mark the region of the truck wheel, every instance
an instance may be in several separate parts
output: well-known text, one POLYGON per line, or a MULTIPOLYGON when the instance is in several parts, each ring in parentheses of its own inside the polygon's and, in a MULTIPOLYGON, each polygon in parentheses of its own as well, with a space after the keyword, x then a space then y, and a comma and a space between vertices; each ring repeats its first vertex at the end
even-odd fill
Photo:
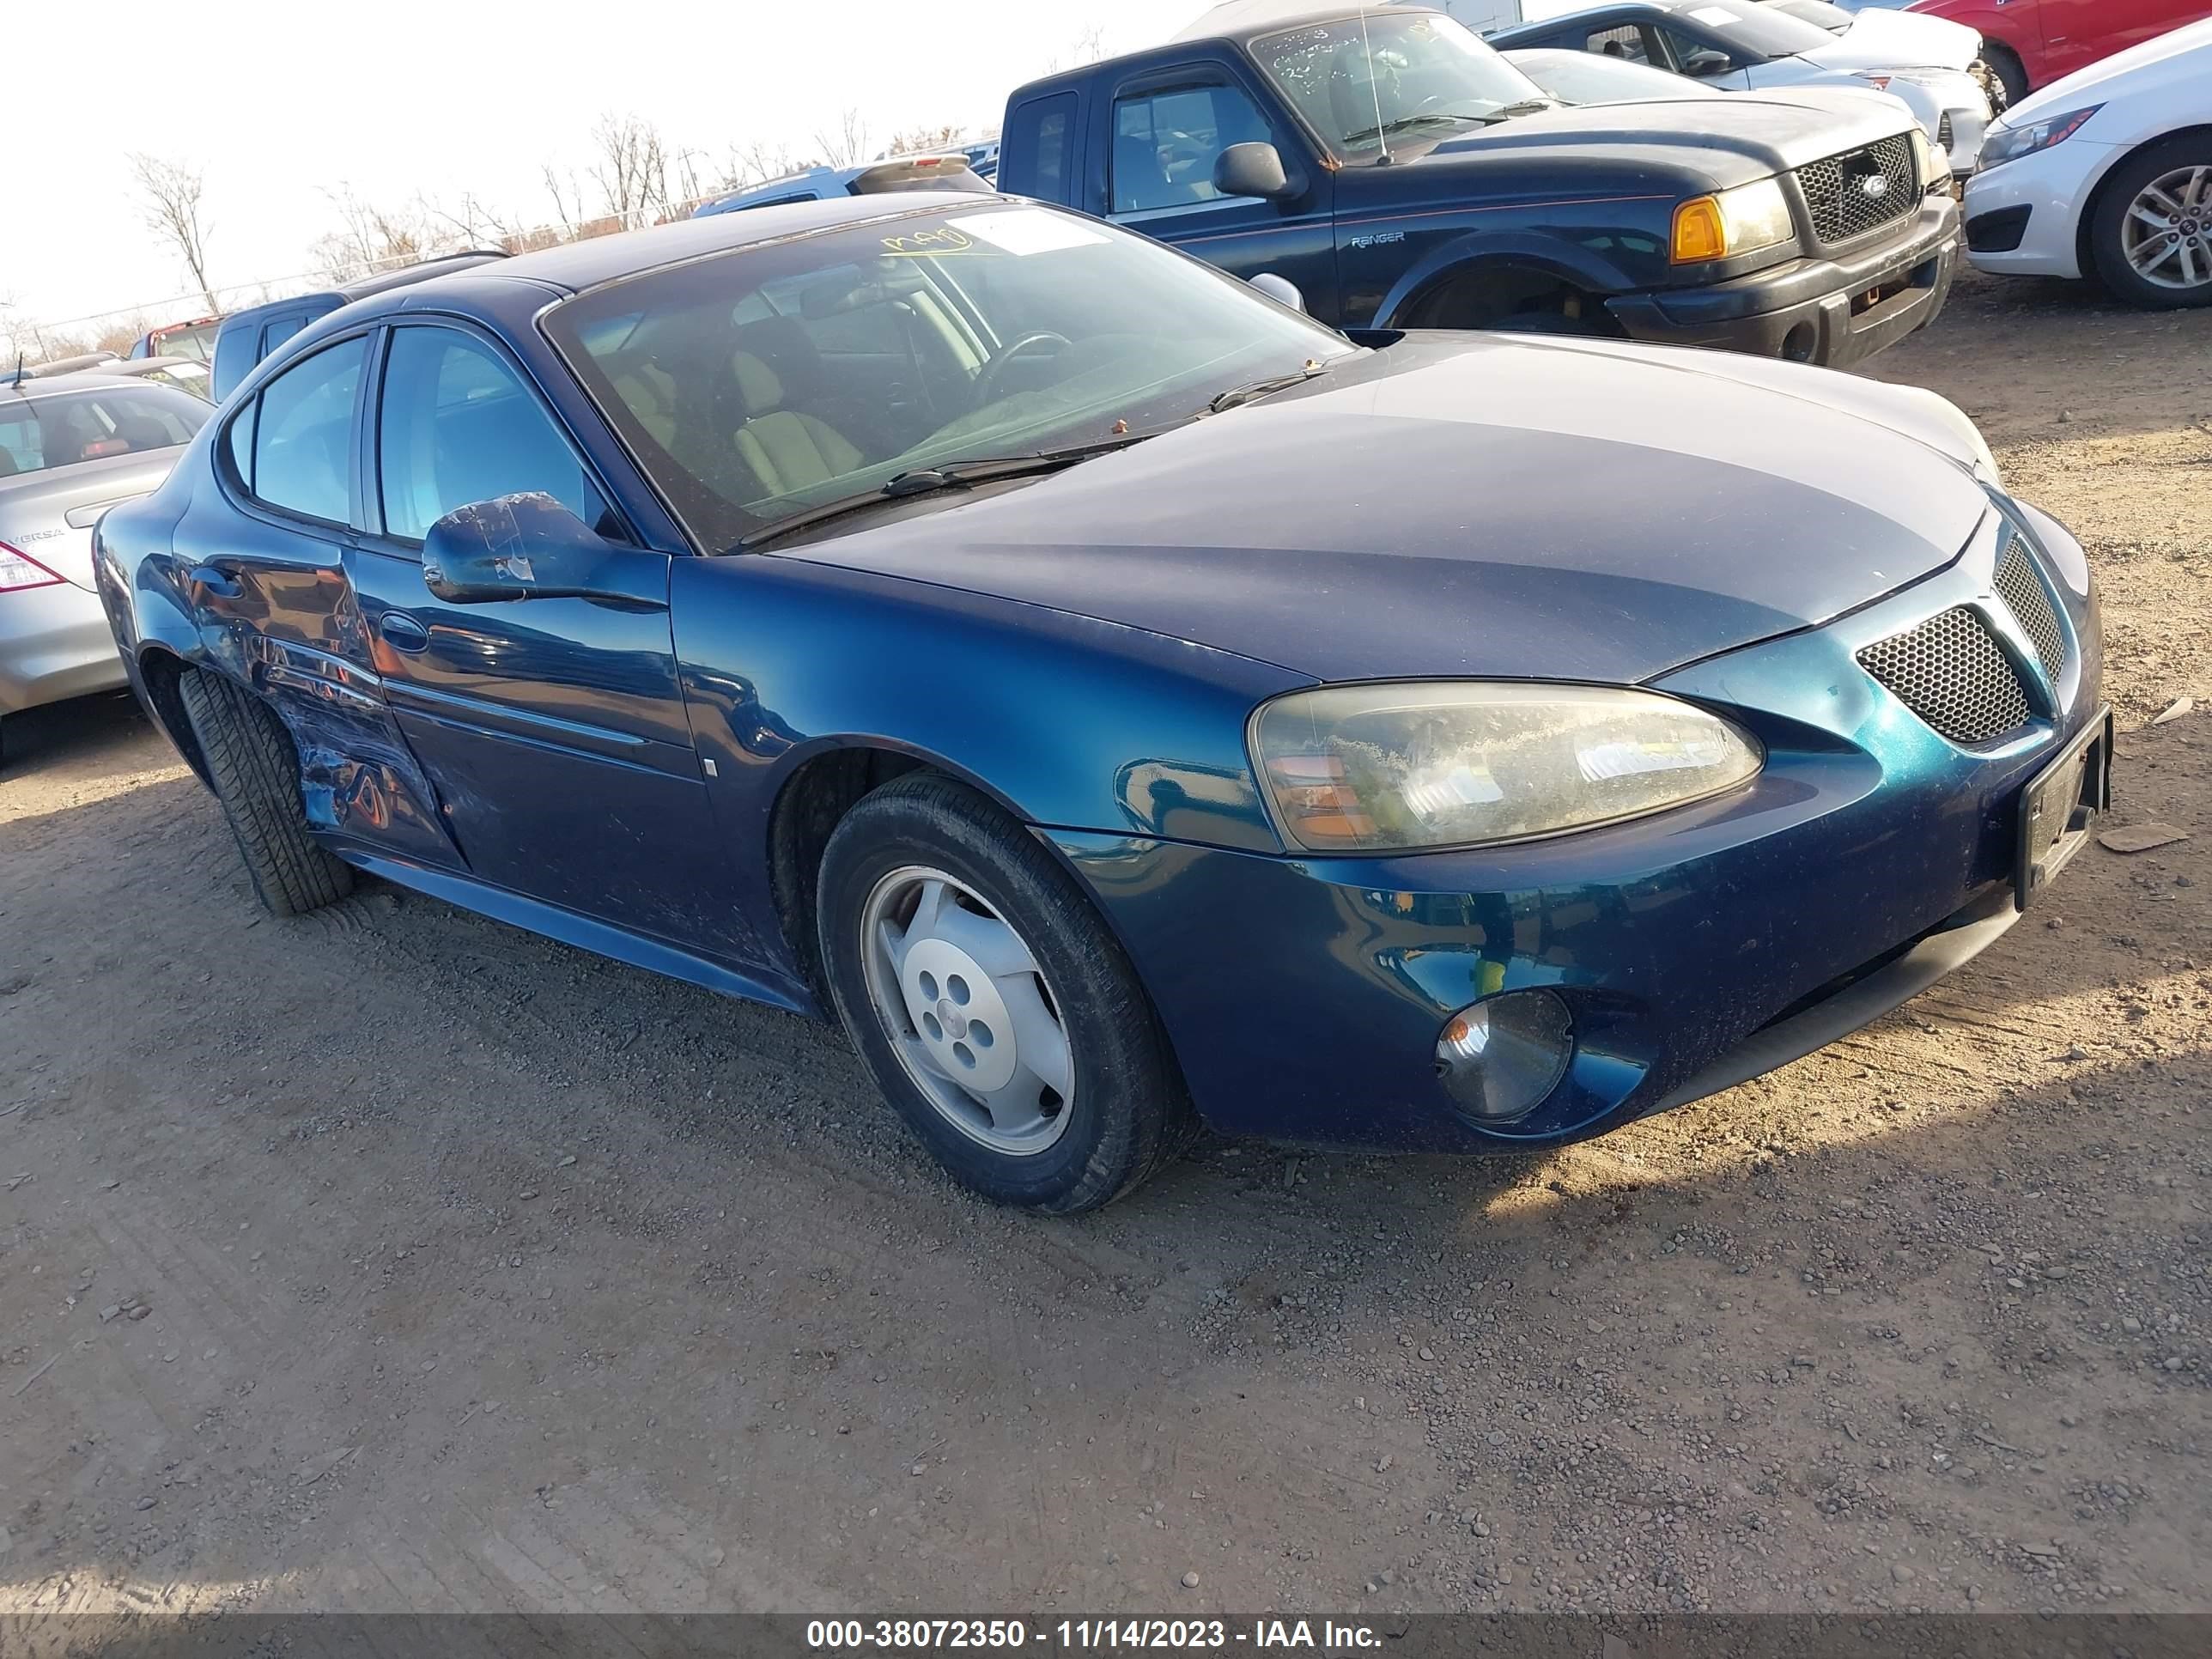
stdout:
POLYGON ((270 709, 233 681, 203 670, 183 673, 176 688, 190 720, 214 792, 222 805, 257 896, 273 915, 290 917, 331 903, 352 891, 353 871, 313 841, 308 831, 301 802, 297 754, 289 733, 270 709))
POLYGON ((918 771, 884 785, 852 808, 832 835, 822 859, 817 923, 822 957, 838 1016, 878 1086, 939 1161, 963 1183, 999 1203, 1063 1215, 1097 1208, 1133 1189, 1180 1150, 1194 1121, 1187 1092, 1150 1001, 1127 960, 1083 891, 1024 827, 978 793, 941 775, 918 771))
POLYGON ((2118 297, 2148 309, 2212 305, 2212 137, 2199 134, 2179 137, 2145 150, 2115 169, 2100 190, 2089 228, 2089 246, 2097 274, 2118 297))
POLYGON ((1991 94, 1992 114, 1998 113, 2028 96, 2029 88, 2025 71, 2019 57, 2000 40, 1984 36, 1979 66, 1985 67, 1997 84, 1991 94))

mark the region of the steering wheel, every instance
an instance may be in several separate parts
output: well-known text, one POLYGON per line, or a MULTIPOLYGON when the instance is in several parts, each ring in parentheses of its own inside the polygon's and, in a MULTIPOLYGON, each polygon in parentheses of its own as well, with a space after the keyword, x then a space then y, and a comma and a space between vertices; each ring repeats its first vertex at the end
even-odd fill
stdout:
POLYGON ((1036 331, 1020 337, 988 363, 979 374, 974 385, 975 407, 981 408, 998 399, 998 379, 1009 364, 1036 346, 1049 343, 1065 349, 1073 345, 1066 336, 1050 331, 1036 331))

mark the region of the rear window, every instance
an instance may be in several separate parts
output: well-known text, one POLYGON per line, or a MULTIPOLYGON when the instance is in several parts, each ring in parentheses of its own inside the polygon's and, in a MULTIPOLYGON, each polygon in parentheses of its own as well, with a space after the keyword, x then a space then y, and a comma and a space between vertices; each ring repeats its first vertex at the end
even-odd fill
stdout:
POLYGON ((190 396, 157 386, 123 386, 112 390, 68 392, 0 404, 0 477, 52 470, 112 456, 174 447, 188 441, 211 411, 209 405, 190 396))

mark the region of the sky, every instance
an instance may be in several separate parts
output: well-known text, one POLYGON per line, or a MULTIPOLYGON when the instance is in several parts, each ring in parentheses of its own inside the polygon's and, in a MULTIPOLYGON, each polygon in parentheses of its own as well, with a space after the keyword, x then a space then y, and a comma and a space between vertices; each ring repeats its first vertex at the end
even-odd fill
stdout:
POLYGON ((544 164, 581 172, 592 157, 589 130, 602 114, 635 115, 657 124, 669 146, 714 157, 758 140, 803 150, 849 106, 860 110, 878 147, 894 131, 927 125, 996 125, 1008 90, 1077 57, 1081 39, 1096 29, 1108 52, 1137 49, 1170 36, 1205 9, 1206 0, 388 0, 354 6, 247 0, 182 12, 169 0, 104 0, 91 7, 23 1, 0 20, 0 70, 7 83, 10 160, 0 171, 0 300, 19 319, 53 325, 142 307, 172 319, 196 313, 182 262, 141 220, 129 157, 141 151, 200 168, 210 280, 220 289, 308 271, 312 243, 337 222, 328 193, 349 186, 362 200, 399 205, 421 194, 453 204, 468 191, 510 220, 546 223, 556 216, 539 175, 544 164))

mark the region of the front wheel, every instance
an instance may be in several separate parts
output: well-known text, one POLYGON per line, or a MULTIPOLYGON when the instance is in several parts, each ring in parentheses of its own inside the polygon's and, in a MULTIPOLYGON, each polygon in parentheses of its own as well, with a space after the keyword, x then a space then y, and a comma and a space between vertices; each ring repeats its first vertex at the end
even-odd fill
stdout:
POLYGON ((2114 294, 2136 306, 2158 308, 2212 305, 2212 138, 2197 135, 2174 138, 2145 151, 2116 169, 2101 191, 2090 228, 2090 246, 2097 274, 2114 294))
POLYGON ((878 1086, 939 1160, 961 1182, 996 1202, 1058 1214, 1095 1209, 1134 1188, 1182 1146, 1191 1121, 1190 1107, 1164 1036, 1129 963, 1080 889, 1019 823, 975 792, 937 774, 915 773, 882 787, 855 806, 834 831, 822 863, 817 929, 836 1010, 878 1086))

